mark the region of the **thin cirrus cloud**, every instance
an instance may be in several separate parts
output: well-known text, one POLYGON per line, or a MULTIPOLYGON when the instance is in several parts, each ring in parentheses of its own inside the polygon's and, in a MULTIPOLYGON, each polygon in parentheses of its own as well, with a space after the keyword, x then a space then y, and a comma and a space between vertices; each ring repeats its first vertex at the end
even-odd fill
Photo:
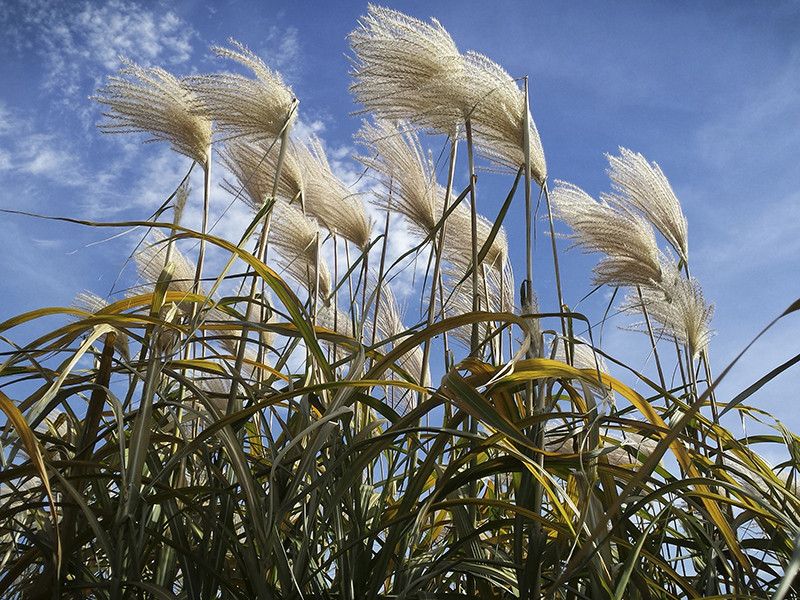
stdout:
POLYGON ((196 35, 194 29, 172 12, 148 10, 140 4, 112 0, 103 5, 88 2, 78 5, 50 0, 35 0, 22 3, 15 3, 0 16, 7 44, 19 54, 35 53, 43 63, 41 83, 45 89, 73 94, 85 92, 80 85, 86 75, 97 76, 101 73, 118 68, 118 56, 122 55, 147 65, 152 64, 176 65, 188 60, 192 52, 192 42, 196 35))

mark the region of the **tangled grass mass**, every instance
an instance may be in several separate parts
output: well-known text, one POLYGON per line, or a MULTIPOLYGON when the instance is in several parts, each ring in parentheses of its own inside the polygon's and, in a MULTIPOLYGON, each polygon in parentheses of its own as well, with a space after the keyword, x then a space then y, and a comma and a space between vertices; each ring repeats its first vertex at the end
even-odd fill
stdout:
POLYGON ((204 172, 202 228, 196 232, 181 225, 183 207, 193 196, 186 179, 176 190, 165 189, 162 210, 137 224, 149 234, 133 255, 139 282, 126 294, 107 298, 83 291, 71 307, 34 310, 0 324, 0 406, 6 418, 0 437, 0 598, 304 599, 507 598, 587 599, 798 598, 799 438, 746 402, 756 386, 731 399, 717 396, 710 361, 713 310, 690 272, 687 221, 662 169, 630 149, 609 156, 610 191, 596 199, 569 182, 549 183, 543 143, 530 114, 527 85, 481 54, 461 52, 439 21, 426 22, 372 5, 350 36, 353 94, 364 122, 356 141, 369 190, 359 192, 335 176, 320 139, 294 136, 300 103, 278 74, 237 41, 212 52, 250 74, 221 73, 183 78, 126 61, 92 100, 103 106, 102 133, 146 134, 186 157, 204 172), (591 275, 593 285, 621 291, 615 307, 638 318, 634 328, 648 337, 657 376, 649 377, 607 355, 593 342, 600 318, 573 312, 562 292, 554 219, 568 225, 571 245, 600 257, 591 275), (211 168, 225 170, 223 192, 252 208, 253 220, 240 241, 209 234, 211 168), (480 215, 475 170, 481 167, 507 172, 508 193, 495 222, 480 215), (554 270, 561 312, 540 313, 532 283, 534 268, 554 270), (396 277, 413 263, 421 274, 416 286, 420 322, 408 323, 396 277), (553 263, 533 265, 534 205, 546 210, 553 263), (514 274, 503 219, 525 221, 527 238, 512 250, 526 253, 526 274, 514 274), (12 342, 16 327, 52 315, 62 315, 61 325, 29 343, 12 342), (769 424, 775 433, 741 438, 721 424, 726 413, 769 424), (399 258, 388 243, 393 231, 407 230, 413 242, 399 258), (791 460, 773 468, 757 450, 779 447, 791 460), (433 160, 423 133, 446 140, 440 163, 433 160), (214 271, 205 263, 212 250, 226 266, 214 271))

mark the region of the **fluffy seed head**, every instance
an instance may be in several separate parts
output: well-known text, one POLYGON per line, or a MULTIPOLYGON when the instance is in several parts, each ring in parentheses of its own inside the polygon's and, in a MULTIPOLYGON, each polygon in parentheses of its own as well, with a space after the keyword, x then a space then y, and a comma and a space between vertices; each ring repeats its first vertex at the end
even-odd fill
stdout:
MULTIPOLYGON (((152 242, 146 245, 134 257, 139 277, 148 291, 153 290, 165 265, 168 245, 166 236, 158 230, 151 232, 152 242)), ((177 291, 188 294, 193 290, 196 268, 194 264, 175 248, 173 248, 169 259, 175 266, 168 290, 177 291)), ((188 307, 182 307, 180 307, 188 311, 188 307)), ((201 289, 200 294, 204 293, 201 289)))
MULTIPOLYGON (((525 120, 528 109, 524 93, 517 84, 503 68, 483 55, 469 51, 466 56, 466 88, 474 96, 471 100, 474 107, 470 116, 479 153, 499 168, 506 168, 516 171, 525 164, 525 120)), ((528 129, 530 153, 531 178, 542 186, 547 178, 546 162, 539 134, 533 120, 528 118, 528 129)))
POLYGON ((315 289, 318 281, 317 295, 325 302, 331 294, 331 277, 325 261, 318 253, 319 229, 315 222, 309 219, 299 210, 285 202, 277 201, 273 209, 273 216, 269 233, 269 242, 280 256, 279 264, 291 277, 311 291, 315 289), (317 264, 320 271, 317 277, 317 264))
POLYGON ((438 131, 457 137, 464 120, 465 105, 463 95, 452 96, 452 91, 458 88, 457 82, 463 79, 463 59, 450 36, 437 20, 432 19, 430 24, 389 9, 369 4, 368 10, 359 27, 348 36, 354 56, 351 91, 367 111, 372 111, 382 119, 408 120, 421 127, 438 131))
POLYGON ((332 172, 323 148, 318 138, 314 137, 310 141, 310 148, 297 141, 297 157, 302 169, 302 176, 304 183, 304 189, 302 201, 307 213, 317 218, 319 223, 335 235, 339 235, 353 243, 363 251, 369 244, 373 225, 367 217, 363 202, 359 194, 351 189, 332 172))
MULTIPOLYGON (((527 106, 524 94, 514 80, 498 65, 481 54, 469 52, 465 56, 459 53, 451 37, 434 18, 429 24, 395 11, 370 5, 368 15, 349 38, 356 57, 351 90, 364 107, 384 119, 406 120, 418 127, 446 134, 455 139, 461 136, 466 119, 471 119, 479 152, 498 167, 516 170, 525 164, 525 121, 527 106)), ((528 119, 531 166, 531 177, 541 185, 545 182, 547 172, 544 154, 538 132, 532 120, 528 119)))
POLYGON ((244 137, 254 141, 275 139, 280 136, 285 127, 289 127, 295 115, 297 101, 290 88, 285 85, 280 75, 270 70, 262 60, 243 45, 231 39, 232 48, 215 47, 211 50, 219 57, 232 59, 252 69, 256 79, 251 79, 238 74, 224 73, 204 75, 187 78, 193 88, 203 100, 223 140, 244 137))
POLYGON ((598 202, 577 186, 563 182, 557 182, 558 186, 552 192, 551 199, 554 215, 572 228, 573 233, 568 237, 586 253, 601 253, 605 255, 594 268, 593 284, 617 286, 648 286, 661 280, 660 254, 651 225, 637 212, 611 198, 598 202))
MULTIPOLYGON (((389 286, 385 284, 381 287, 380 309, 378 310, 377 327, 382 339, 393 339, 393 346, 398 344, 411 335, 407 333, 408 329, 403 323, 403 313, 393 292, 389 286)), ((423 381, 422 375, 423 367, 422 361, 423 353, 421 346, 417 346, 399 359, 398 365, 410 375, 413 381, 419 383, 423 381)), ((406 412, 414 407, 415 394, 410 394, 400 388, 392 387, 389 391, 389 398, 392 402, 393 408, 401 408, 406 412)), ((390 371, 383 374, 382 377, 395 378, 396 374, 390 371)), ((429 381, 429 374, 425 381, 429 381)))
POLYGON ((434 229, 441 218, 445 190, 436 183, 434 162, 425 156, 416 133, 408 129, 403 122, 396 123, 384 120, 376 120, 374 126, 365 121, 357 136, 357 141, 367 149, 370 156, 356 158, 369 169, 383 185, 384 191, 375 192, 378 207, 401 214, 408 219, 413 232, 426 238, 434 229))
POLYGON ((620 147, 620 157, 607 155, 610 166, 608 172, 615 188, 620 195, 615 197, 621 203, 625 203, 642 213, 664 237, 683 261, 688 260, 688 240, 687 221, 682 211, 681 206, 664 174, 655 162, 650 164, 642 155, 620 147))
MULTIPOLYGON (((89 291, 85 291, 78 293, 72 303, 72 306, 85 312, 95 314, 107 307, 109 303, 103 298, 89 291)), ((129 339, 127 335, 117 329, 117 334, 114 343, 114 347, 121 357, 126 361, 130 359, 129 339)))
POLYGON ((103 133, 150 133, 153 137, 145 142, 168 141, 175 151, 194 160, 205 169, 209 167, 211 142, 211 122, 197 96, 188 85, 160 68, 143 68, 121 57, 124 67, 119 70, 119 76, 110 76, 106 87, 98 90, 99 95, 91 97, 110 109, 102 115, 111 120, 98 126, 103 133))
MULTIPOLYGON (((494 312, 510 312, 514 311, 513 300, 514 290, 513 275, 510 267, 500 270, 481 265, 479 276, 479 286, 480 310, 494 312)), ((463 280, 464 271, 446 267, 443 270, 445 292, 444 296, 445 302, 444 310, 445 316, 449 317, 472 312, 473 287, 471 276, 463 280)), ((471 326, 463 326, 451 331, 453 337, 467 347, 471 346, 471 326)), ((488 324, 482 323, 480 328, 485 331, 484 339, 489 336, 488 324)))
MULTIPOLYGON (((642 313, 644 307, 652 321, 656 323, 655 331, 669 339, 674 339, 685 346, 692 357, 696 358, 706 348, 714 334, 710 327, 715 305, 706 302, 699 284, 695 278, 688 279, 684 277, 673 259, 667 257, 662 264, 663 277, 660 283, 641 289, 642 298, 637 294, 629 294, 620 309, 630 313, 642 313)), ((642 329, 641 325, 634 325, 633 329, 642 329)))
MULTIPOLYGON (((453 210, 448 218, 444 251, 445 258, 455 267, 465 272, 471 264, 472 250, 471 224, 472 220, 470 206, 463 201, 453 210)), ((493 241, 481 265, 485 265, 502 273, 508 262, 508 243, 505 228, 501 227, 493 241)), ((477 224, 477 243, 479 251, 489 238, 493 226, 492 222, 478 213, 477 224)))
MULTIPOLYGON (((239 197, 256 212, 260 209, 267 198, 271 197, 277 168, 278 150, 266 142, 249 142, 240 139, 227 142, 219 153, 221 162, 236 178, 236 184, 227 181, 223 181, 223 188, 235 196, 239 197)), ((283 162, 277 188, 277 195, 290 202, 297 197, 302 197, 303 185, 301 169, 296 156, 295 144, 290 141, 283 162)))

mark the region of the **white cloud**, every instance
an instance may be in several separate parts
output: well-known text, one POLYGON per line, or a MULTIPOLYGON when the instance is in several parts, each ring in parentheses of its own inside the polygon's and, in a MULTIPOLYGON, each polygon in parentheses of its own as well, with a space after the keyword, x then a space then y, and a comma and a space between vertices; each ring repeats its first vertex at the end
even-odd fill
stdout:
POLYGON ((117 56, 122 55, 145 64, 164 62, 168 64, 179 64, 188 60, 192 50, 190 41, 193 36, 193 29, 170 11, 160 14, 145 10, 141 5, 124 3, 118 0, 112 0, 100 8, 89 3, 68 22, 78 43, 77 52, 86 58, 102 64, 110 70, 118 64, 117 56))
POLYGON ((197 36, 193 28, 169 10, 157 9, 151 10, 137 3, 112 0, 105 2, 62 3, 55 0, 39 0, 22 3, 7 10, 0 18, 4 31, 6 45, 13 47, 21 55, 39 54, 44 60, 44 88, 70 96, 81 95, 96 87, 96 82, 105 74, 119 67, 118 56, 122 55, 145 66, 156 65, 167 67, 185 63, 192 53, 192 40, 197 36))
POLYGON ((9 135, 12 131, 12 119, 11 112, 6 106, 4 102, 0 101, 0 135, 9 135))
POLYGON ((75 186, 85 183, 81 160, 74 151, 70 142, 50 134, 33 133, 35 134, 18 135, 4 148, 0 148, 0 171, 10 171, 23 177, 32 176, 39 178, 44 177, 63 185, 75 186))
POLYGON ((301 48, 298 30, 293 27, 283 27, 271 26, 258 47, 257 52, 270 68, 279 72, 286 82, 290 83, 298 77, 298 67, 301 63, 301 48))

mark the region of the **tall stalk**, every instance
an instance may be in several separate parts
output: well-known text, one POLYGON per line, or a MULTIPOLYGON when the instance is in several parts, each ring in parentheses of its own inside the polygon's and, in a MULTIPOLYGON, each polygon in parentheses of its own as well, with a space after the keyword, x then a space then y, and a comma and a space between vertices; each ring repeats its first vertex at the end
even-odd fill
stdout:
MULTIPOLYGON (((476 203, 476 180, 474 164, 474 153, 471 120, 467 118, 465 124, 468 156, 471 211, 471 253, 472 275, 472 312, 480 311, 479 281, 478 268, 478 257, 477 210, 476 203)), ((476 355, 480 344, 479 333, 479 323, 475 322, 472 327, 470 350, 472 355, 476 355)))
MULTIPOLYGON (((523 81, 524 103, 524 122, 523 127, 526 227, 526 279, 524 284, 528 305, 527 310, 533 310, 533 218, 530 140, 530 117, 528 79, 526 76, 523 81)), ((538 600, 541 595, 541 558, 543 550, 543 533, 540 521, 535 521, 530 525, 531 533, 529 541, 528 556, 523 574, 523 588, 527 588, 531 598, 538 600), (526 577, 533 568, 532 577, 526 577)), ((532 416, 544 411, 544 393, 536 394, 536 385, 533 380, 527 380, 525 385, 527 416, 532 416)), ((538 479, 534 479, 532 488, 532 513, 542 516, 542 509, 544 490, 538 479)), ((544 423, 537 423, 532 429, 531 434, 535 447, 544 450, 544 423)), ((536 453, 533 458, 537 468, 541 471, 544 467, 544 454, 536 453)), ((527 354, 527 358, 536 358, 535 352, 536 345, 532 339, 527 354)), ((527 471, 522 479, 523 485, 531 482, 531 475, 527 471)), ((527 493, 523 493, 521 504, 526 505, 527 493)), ((517 519, 521 530, 524 523, 523 519, 517 519)), ((562 305, 559 291, 559 305, 562 305)), ((518 534, 521 540, 522 530, 518 534)))
MULTIPOLYGON (((443 203, 441 227, 434 242, 436 249, 430 296, 428 307, 426 324, 428 328, 434 323, 436 312, 436 294, 437 286, 441 288, 441 262, 443 256, 447 223, 443 216, 447 214, 453 186, 458 141, 455 137, 451 137, 449 158, 448 175, 443 203)), ((422 387, 427 387, 430 383, 427 379, 429 375, 430 339, 426 339, 423 348, 422 367, 423 371, 422 375, 423 379, 421 383, 422 387)), ((443 294, 441 300, 442 304, 444 300, 443 294)))
MULTIPOLYGON (((375 298, 375 302, 373 314, 373 325, 371 335, 371 343, 374 347, 377 342, 377 332, 383 281, 385 266, 385 261, 388 245, 388 234, 391 214, 391 210, 387 208, 384 229, 384 238, 382 242, 378 276, 376 283, 375 298)), ((392 192, 390 184, 389 197, 389 202, 391 207, 391 194, 392 192)), ((422 382, 423 387, 426 384, 422 382)))
MULTIPOLYGON (((240 338, 238 342, 234 373, 241 374, 250 329, 248 325, 252 319, 259 279, 257 274, 253 272, 245 313, 245 317, 240 338)), ((289 128, 290 119, 287 119, 280 140, 280 148, 273 185, 271 202, 276 196, 282 167, 288 142, 289 128)), ((263 262, 266 258, 267 243, 269 235, 269 229, 272 211, 270 207, 265 215, 256 253, 256 257, 263 262)), ((238 378, 233 378, 228 398, 227 414, 232 414, 240 409, 237 405, 236 401, 238 390, 238 378)))
MULTIPOLYGON (((211 163, 211 147, 209 146, 204 168, 204 190, 203 211, 201 229, 201 233, 205 236, 208 232, 208 222, 210 209, 211 163)), ((193 289, 193 293, 198 293, 202 276, 205 254, 205 239, 201 237, 193 289)))

